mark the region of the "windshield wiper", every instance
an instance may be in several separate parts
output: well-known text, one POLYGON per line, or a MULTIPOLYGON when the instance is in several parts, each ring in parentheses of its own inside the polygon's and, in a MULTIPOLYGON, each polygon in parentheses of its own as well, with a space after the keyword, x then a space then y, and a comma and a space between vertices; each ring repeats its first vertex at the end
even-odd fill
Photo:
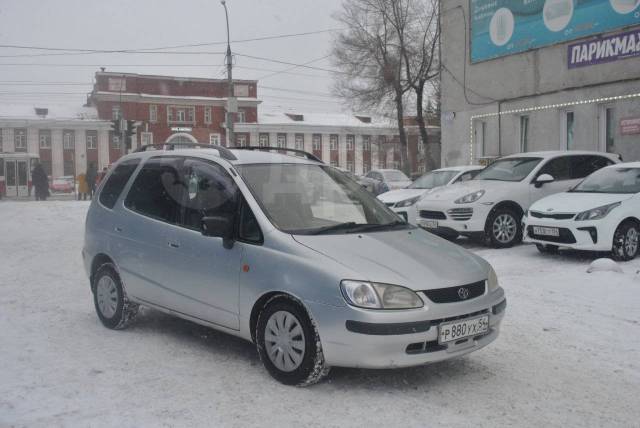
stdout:
POLYGON ((377 230, 382 229, 393 228, 397 227, 401 225, 406 226, 408 223, 398 220, 387 223, 381 224, 366 224, 360 225, 348 232, 353 233, 357 233, 361 232, 377 230))
POLYGON ((339 223, 327 226, 321 227, 310 231, 306 234, 312 235, 316 235, 345 229, 348 229, 362 225, 355 222, 342 222, 344 223, 339 223))

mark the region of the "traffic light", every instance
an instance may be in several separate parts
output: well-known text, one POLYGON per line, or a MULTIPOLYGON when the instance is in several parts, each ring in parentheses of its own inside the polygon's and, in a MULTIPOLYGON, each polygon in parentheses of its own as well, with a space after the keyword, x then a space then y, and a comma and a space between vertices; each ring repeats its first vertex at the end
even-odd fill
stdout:
POLYGON ((131 149, 132 145, 132 138, 136 133, 137 128, 139 125, 141 123, 133 120, 126 120, 126 128, 124 129, 125 133, 125 144, 127 149, 131 149))

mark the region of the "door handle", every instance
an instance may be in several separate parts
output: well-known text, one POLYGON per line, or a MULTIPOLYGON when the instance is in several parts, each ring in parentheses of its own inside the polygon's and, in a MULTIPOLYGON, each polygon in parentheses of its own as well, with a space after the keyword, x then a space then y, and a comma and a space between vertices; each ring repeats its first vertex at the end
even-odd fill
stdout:
POLYGON ((123 230, 121 227, 117 226, 113 229, 117 232, 122 232, 123 230))
POLYGON ((175 242, 168 242, 168 245, 173 248, 179 248, 180 246, 180 244, 175 242))

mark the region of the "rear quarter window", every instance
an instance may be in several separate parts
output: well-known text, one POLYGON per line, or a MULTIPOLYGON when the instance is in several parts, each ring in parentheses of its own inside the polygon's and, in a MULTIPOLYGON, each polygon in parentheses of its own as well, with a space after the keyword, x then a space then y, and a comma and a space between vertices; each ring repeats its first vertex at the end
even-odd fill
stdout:
POLYGON ((110 175, 102 188, 99 196, 99 200, 102 205, 110 209, 114 207, 125 186, 136 169, 140 161, 139 159, 132 159, 120 163, 110 175))

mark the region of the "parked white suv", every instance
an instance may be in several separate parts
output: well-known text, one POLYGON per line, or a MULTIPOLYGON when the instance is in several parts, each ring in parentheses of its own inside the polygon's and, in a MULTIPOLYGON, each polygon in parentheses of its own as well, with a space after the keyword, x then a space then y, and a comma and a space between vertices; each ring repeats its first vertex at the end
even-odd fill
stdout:
POLYGON ((416 205, 419 200, 425 195, 436 188, 473 179, 484 167, 472 165, 468 166, 447 167, 431 171, 419 177, 410 185, 403 189, 392 190, 378 195, 378 198, 394 211, 410 223, 415 225, 418 219, 416 205))
POLYGON ((546 196, 568 190, 594 171, 619 161, 619 155, 607 153, 574 151, 549 151, 516 154, 500 158, 479 173, 473 180, 438 189, 426 195, 418 204, 418 225, 437 234, 453 237, 460 235, 488 240, 495 247, 507 247, 522 241, 522 216, 532 203, 546 196))

